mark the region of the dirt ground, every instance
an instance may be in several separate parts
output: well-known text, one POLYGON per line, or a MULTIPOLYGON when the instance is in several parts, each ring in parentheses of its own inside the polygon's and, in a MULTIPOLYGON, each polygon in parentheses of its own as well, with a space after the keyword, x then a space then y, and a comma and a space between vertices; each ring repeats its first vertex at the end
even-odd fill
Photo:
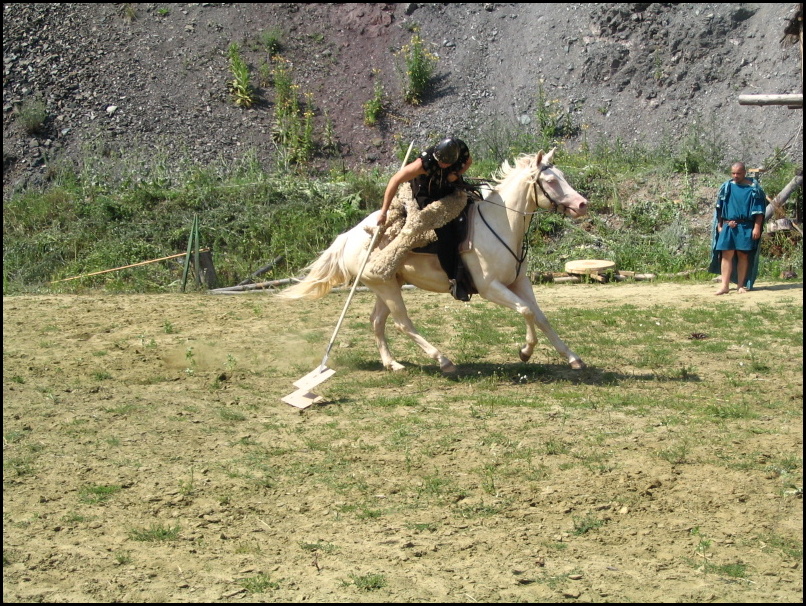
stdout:
MULTIPOLYGON (((710 426, 668 423, 669 411, 522 406, 499 408, 464 401, 485 383, 449 382, 422 355, 400 354, 409 369, 394 377, 373 363, 339 371, 331 381, 343 394, 336 403, 298 411, 278 399, 292 390, 291 382, 317 366, 345 298, 341 293, 313 302, 278 302, 265 295, 90 295, 5 296, 3 302, 3 429, 4 433, 3 602, 493 602, 802 602, 802 492, 788 485, 774 462, 802 458, 802 416, 766 414, 710 426), (678 464, 657 454, 682 443, 691 448, 693 464, 678 464), (382 406, 392 396, 414 399, 410 405, 382 406), (608 456, 606 468, 592 462, 598 446, 608 456), (730 575, 731 565, 746 567, 746 575, 730 575), (572 457, 584 445, 589 459, 572 457), (546 447, 561 442, 569 453, 546 447), (736 465, 716 464, 734 455, 736 465)), ((538 299, 549 318, 563 308, 675 305, 693 308, 716 304, 713 283, 538 286, 538 299)), ((802 283, 758 284, 754 292, 718 298, 726 304, 760 315, 785 298, 802 307, 802 283)), ((370 295, 358 293, 338 342, 338 355, 373 347, 367 329, 370 295)), ((411 309, 458 309, 463 305, 443 295, 411 291, 405 297, 411 309)), ((692 361, 702 380, 725 388, 720 362, 692 361)), ((788 352, 787 372, 802 375, 802 352, 788 352)), ((608 370, 607 351, 586 360, 591 367, 608 370)), ((524 399, 540 397, 541 382, 522 385, 524 399)), ((802 401, 802 376, 791 391, 780 396, 802 401)), ((566 391, 596 389, 568 381, 566 391)), ((565 377, 558 364, 548 364, 548 372, 565 377)), ((534 360, 546 359, 544 338, 534 360)))

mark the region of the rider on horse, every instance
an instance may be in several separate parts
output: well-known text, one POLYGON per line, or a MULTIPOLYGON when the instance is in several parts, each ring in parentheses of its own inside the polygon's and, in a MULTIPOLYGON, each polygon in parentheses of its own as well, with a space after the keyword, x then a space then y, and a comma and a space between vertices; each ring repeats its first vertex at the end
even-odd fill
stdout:
POLYGON ((395 273, 403 257, 412 249, 434 240, 433 229, 438 239, 443 243, 438 252, 440 263, 452 282, 451 292, 455 298, 467 301, 470 295, 463 289, 462 279, 457 279, 462 271, 462 264, 457 249, 458 245, 456 227, 454 221, 466 207, 468 195, 462 188, 462 176, 472 164, 472 158, 466 143, 455 137, 448 137, 421 153, 419 157, 404 167, 391 178, 385 191, 384 200, 377 222, 379 226, 384 226, 393 200, 397 199, 401 209, 392 208, 398 214, 405 213, 405 224, 390 242, 375 256, 372 273, 389 280, 395 273), (406 204, 397 197, 399 187, 405 183, 410 183, 414 204, 406 204))

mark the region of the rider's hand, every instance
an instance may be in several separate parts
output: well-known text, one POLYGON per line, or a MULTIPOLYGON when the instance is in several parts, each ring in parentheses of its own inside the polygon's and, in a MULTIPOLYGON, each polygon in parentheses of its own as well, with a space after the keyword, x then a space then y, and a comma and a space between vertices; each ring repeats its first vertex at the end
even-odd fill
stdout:
POLYGON ((381 211, 379 215, 377 220, 377 224, 378 226, 382 226, 386 223, 387 217, 387 212, 385 211, 381 211))

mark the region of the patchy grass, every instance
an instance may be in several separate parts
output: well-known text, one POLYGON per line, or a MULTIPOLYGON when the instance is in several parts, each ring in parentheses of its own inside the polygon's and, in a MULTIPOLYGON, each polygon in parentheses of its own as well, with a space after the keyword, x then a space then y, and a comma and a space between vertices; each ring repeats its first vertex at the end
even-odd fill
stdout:
MULTIPOLYGON (((59 551, 66 537, 109 557, 64 559, 88 578, 125 573, 132 592, 157 599, 154 578, 166 580, 182 600, 226 601, 264 594, 275 601, 354 601, 359 595, 383 601, 446 601, 428 588, 475 580, 462 589, 478 601, 560 600, 563 592, 602 586, 613 600, 683 598, 676 586, 697 587, 703 576, 734 581, 720 586, 727 601, 757 601, 777 590, 794 601, 802 553, 801 510, 802 480, 802 303, 786 287, 715 299, 712 287, 692 282, 684 288, 665 285, 580 285, 539 289, 544 311, 563 339, 585 359, 589 368, 573 372, 541 335, 532 362, 518 360, 523 322, 512 312, 476 299, 467 305, 417 290, 404 295, 416 325, 448 355, 462 354, 456 375, 446 376, 403 336, 390 330, 390 345, 406 369, 394 374, 381 369, 366 318, 374 300, 358 292, 329 360, 338 373, 315 389, 327 402, 299 411, 280 402, 295 380, 317 366, 345 299, 341 296, 287 305, 265 295, 222 298, 199 295, 19 296, 4 299, 4 518, 8 558, 5 583, 45 583, 46 571, 18 565, 59 551), (639 565, 630 576, 611 571, 591 579, 591 557, 621 570, 627 562, 656 561, 660 550, 674 583, 639 565), (99 381, 94 375, 100 360, 112 377, 99 381), (52 346, 38 347, 44 332, 52 346)), ((119 589, 98 588, 97 599, 120 599, 119 589)))

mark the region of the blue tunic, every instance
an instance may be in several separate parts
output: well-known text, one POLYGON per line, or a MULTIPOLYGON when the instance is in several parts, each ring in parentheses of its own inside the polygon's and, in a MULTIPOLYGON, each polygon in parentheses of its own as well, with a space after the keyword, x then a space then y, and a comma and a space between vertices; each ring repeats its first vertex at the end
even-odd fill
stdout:
POLYGON ((729 180, 724 187, 727 189, 724 198, 720 195, 717 200, 717 214, 721 215, 723 227, 717 238, 715 249, 720 251, 729 250, 749 251, 755 249, 757 242, 751 238, 756 215, 764 213, 766 201, 763 192, 757 182, 746 185, 739 185, 729 180), (736 227, 728 227, 728 221, 737 221, 736 227))
MULTIPOLYGON (((711 259, 708 271, 715 274, 721 274, 721 250, 742 250, 748 252, 749 264, 745 285, 747 289, 752 289, 758 272, 758 240, 752 240, 752 230, 756 215, 765 213, 766 195, 757 180, 751 178, 752 185, 738 186, 730 180, 722 184, 718 193, 712 228, 712 242, 711 259), (731 228, 726 224, 730 220, 741 221, 736 228, 731 228), (716 228, 721 218, 723 222, 723 228, 720 234, 716 228)), ((738 283, 737 267, 738 256, 734 254, 731 282, 738 283)))

